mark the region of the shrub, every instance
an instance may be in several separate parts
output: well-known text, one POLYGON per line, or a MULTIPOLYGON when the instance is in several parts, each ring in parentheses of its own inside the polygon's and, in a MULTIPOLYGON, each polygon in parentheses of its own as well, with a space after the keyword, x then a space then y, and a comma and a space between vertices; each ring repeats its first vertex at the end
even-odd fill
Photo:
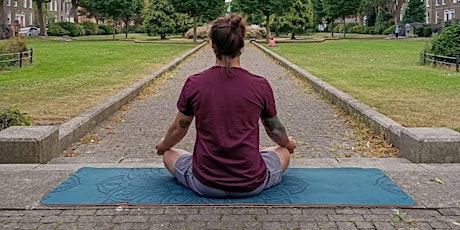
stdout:
POLYGON ((21 37, 14 37, 4 42, 0 43, 0 53, 16 53, 22 51, 27 51, 27 46, 26 39, 21 37))
POLYGON ((22 113, 17 109, 12 109, 8 108, 10 109, 4 109, 4 110, 0 112, 0 131, 9 127, 14 126, 29 126, 30 124, 30 118, 27 114, 23 113, 22 113))
POLYGON ((430 52, 437 55, 454 57, 460 54, 460 23, 454 23, 449 26, 444 28, 441 32, 431 40, 431 50, 430 52))
POLYGON ((258 39, 265 38, 266 34, 266 28, 262 27, 257 27, 247 26, 246 29, 246 38, 253 38, 258 39))
POLYGON ((344 28, 343 24, 339 24, 334 27, 334 32, 337 33, 342 33, 344 29, 344 28))
POLYGON ((83 22, 80 25, 84 28, 86 36, 87 35, 97 35, 99 29, 97 24, 93 22, 87 21, 83 22))
POLYGON ((423 27, 421 36, 424 37, 430 37, 432 34, 432 27, 428 26, 424 27, 423 27))
POLYGON ((395 25, 391 26, 385 29, 382 33, 384 35, 394 34, 395 29, 395 25))
POLYGON ((356 25, 352 27, 348 30, 349 32, 349 33, 366 34, 370 33, 369 32, 369 28, 363 25, 356 25))
POLYGON ((121 29, 122 34, 123 33, 127 33, 125 32, 128 31, 128 33, 147 33, 146 29, 144 29, 146 28, 140 25, 128 25, 130 26, 126 26, 121 29))
MULTIPOLYGON (((4 42, 0 43, 0 54, 7 54, 23 52, 28 50, 27 48, 26 39, 21 37, 14 37, 10 39, 9 39, 4 42)), ((19 62, 17 61, 6 61, 6 60, 10 60, 14 58, 16 59, 20 57, 19 56, 18 54, 17 54, 8 55, 0 56, 0 61, 5 61, 7 62, 0 62, 0 70, 3 70, 10 66, 12 66, 19 62)))
POLYGON ((57 24, 54 24, 50 25, 47 31, 47 34, 50 36, 58 36, 69 35, 69 31, 68 31, 64 29, 60 26, 57 24))
POLYGON ((61 27, 69 32, 69 36, 75 37, 80 36, 82 36, 86 34, 86 32, 83 26, 70 22, 58 22, 57 25, 61 26, 61 27))
MULTIPOLYGON (((204 38, 208 37, 208 32, 210 28, 210 26, 208 25, 203 25, 205 26, 201 26, 197 27, 197 38, 204 38)), ((188 38, 193 38, 194 34, 194 30, 195 29, 191 28, 186 32, 185 36, 188 38)))
POLYGON ((0 27, 0 39, 7 39, 11 37, 12 37, 12 31, 10 31, 8 25, 4 24, 1 24, 0 27))
MULTIPOLYGON (((101 30, 105 31, 104 32, 104 34, 112 34, 113 32, 113 28, 111 26, 107 25, 99 25, 99 31, 101 30)), ((98 32, 98 34, 102 34, 99 32, 98 32)))

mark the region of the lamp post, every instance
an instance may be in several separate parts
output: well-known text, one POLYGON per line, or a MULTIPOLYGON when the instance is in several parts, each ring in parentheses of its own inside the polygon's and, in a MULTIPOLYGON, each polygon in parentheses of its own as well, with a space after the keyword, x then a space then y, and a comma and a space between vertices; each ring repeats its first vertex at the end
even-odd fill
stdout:
POLYGON ((227 14, 231 14, 231 4, 232 0, 225 0, 225 3, 228 3, 227 11, 226 12, 227 14))

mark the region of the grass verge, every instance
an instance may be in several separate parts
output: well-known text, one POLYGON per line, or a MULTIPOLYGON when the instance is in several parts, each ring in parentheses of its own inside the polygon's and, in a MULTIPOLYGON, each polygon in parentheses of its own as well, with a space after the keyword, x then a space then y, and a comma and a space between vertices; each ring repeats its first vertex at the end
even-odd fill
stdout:
POLYGON ((196 44, 177 44, 165 43, 159 44, 126 42, 120 41, 53 41, 37 39, 28 39, 28 46, 34 48, 34 61, 32 65, 28 65, 24 68, 16 68, 0 73, 0 89, 1 95, 0 108, 17 108, 31 116, 33 125, 59 124, 77 115, 83 111, 112 96, 124 88, 136 82, 163 65, 196 46, 196 44))
POLYGON ((458 117, 460 111, 460 80, 460 74, 451 69, 437 68, 420 65, 420 54, 427 40, 420 39, 360 40, 347 40, 327 41, 322 43, 286 44, 280 44, 272 50, 286 58, 292 62, 339 89, 407 127, 448 127, 460 132, 460 121, 458 117))

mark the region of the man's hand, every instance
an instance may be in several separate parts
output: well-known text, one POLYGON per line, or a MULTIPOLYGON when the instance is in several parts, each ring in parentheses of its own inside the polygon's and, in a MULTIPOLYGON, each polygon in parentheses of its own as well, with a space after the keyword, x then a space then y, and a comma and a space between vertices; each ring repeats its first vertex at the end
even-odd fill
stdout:
POLYGON ((164 155, 164 154, 167 149, 165 149, 163 148, 163 144, 164 138, 163 138, 156 144, 157 154, 161 156, 164 155))
POLYGON ((291 154, 293 153, 295 148, 296 148, 296 143, 295 139, 291 136, 288 137, 289 142, 284 146, 281 146, 287 148, 291 154))

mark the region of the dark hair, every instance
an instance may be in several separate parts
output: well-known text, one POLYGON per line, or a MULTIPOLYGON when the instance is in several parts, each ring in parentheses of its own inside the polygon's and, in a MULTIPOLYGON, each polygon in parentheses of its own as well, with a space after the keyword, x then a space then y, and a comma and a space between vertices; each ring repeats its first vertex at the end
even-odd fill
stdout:
POLYGON ((212 41, 215 45, 214 50, 216 56, 223 64, 228 73, 230 72, 230 59, 238 56, 241 54, 241 50, 244 46, 244 40, 246 32, 246 22, 239 14, 233 13, 219 18, 214 21, 210 31, 210 37, 212 41))

